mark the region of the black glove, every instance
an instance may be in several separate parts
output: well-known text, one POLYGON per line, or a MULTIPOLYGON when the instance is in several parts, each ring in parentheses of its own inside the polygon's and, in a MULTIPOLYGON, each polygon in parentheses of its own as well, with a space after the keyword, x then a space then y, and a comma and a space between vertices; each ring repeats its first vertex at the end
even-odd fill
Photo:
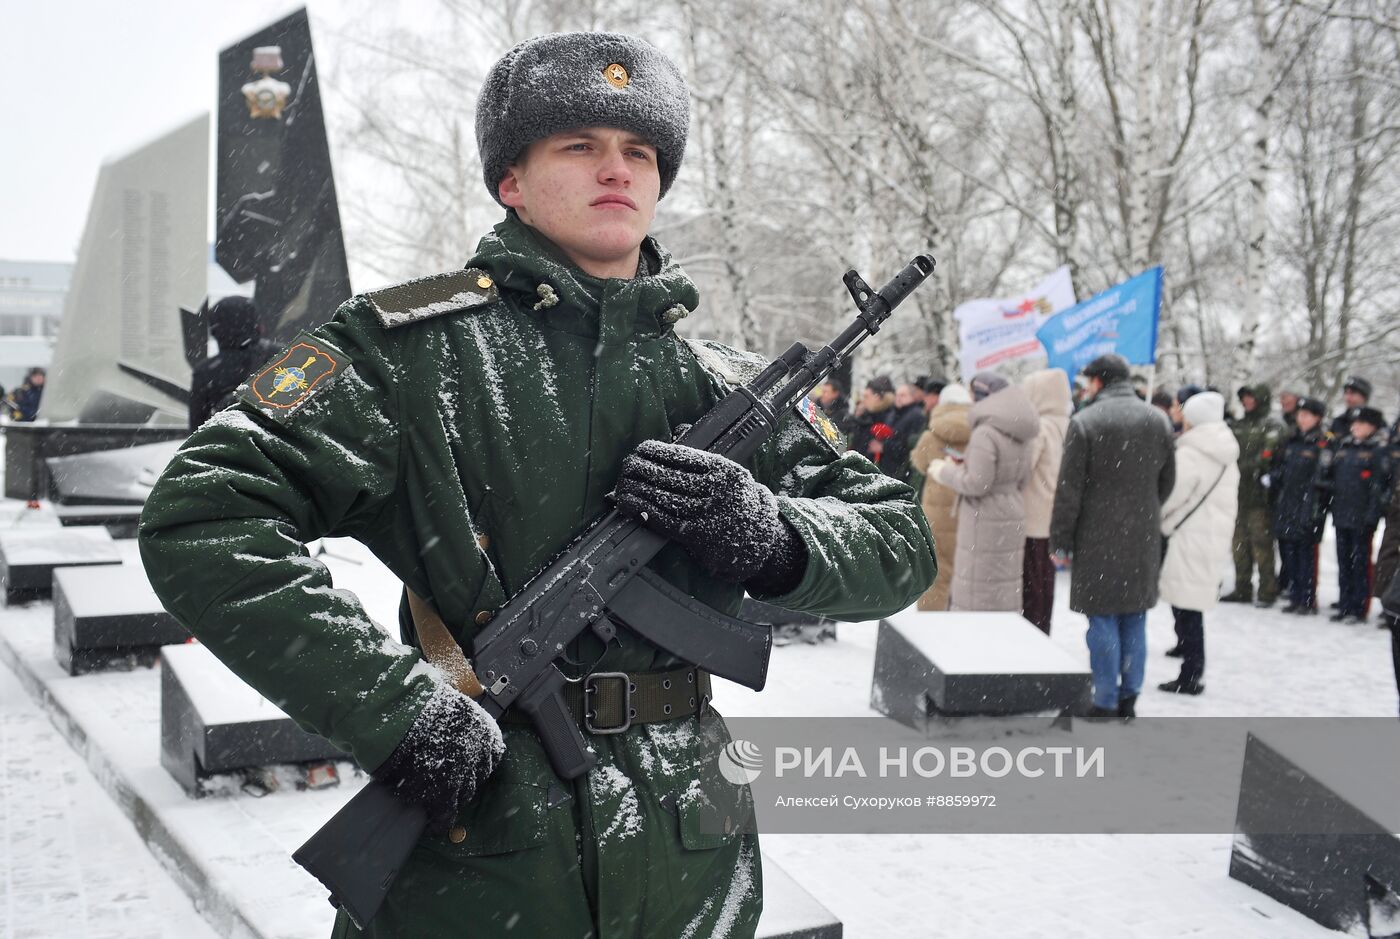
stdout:
POLYGON ((733 582, 748 582, 754 592, 773 595, 789 592, 800 580, 807 563, 806 547, 796 532, 779 514, 776 497, 742 466, 726 457, 678 444, 651 440, 643 442, 624 462, 614 495, 619 509, 683 546, 700 565, 717 577, 733 582))
POLYGON ((498 725, 474 700, 453 688, 440 685, 390 757, 372 774, 376 779, 390 786, 400 797, 423 806, 428 812, 428 830, 434 835, 444 835, 449 831, 461 807, 472 799, 499 763, 506 749, 498 725))

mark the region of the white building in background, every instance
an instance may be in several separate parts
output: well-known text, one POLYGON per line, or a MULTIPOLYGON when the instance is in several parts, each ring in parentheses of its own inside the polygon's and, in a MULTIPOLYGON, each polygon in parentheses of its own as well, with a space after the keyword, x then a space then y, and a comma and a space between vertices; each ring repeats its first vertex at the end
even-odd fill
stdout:
POLYGON ((0 260, 0 386, 7 391, 21 382, 29 367, 49 365, 74 264, 64 262, 0 260))

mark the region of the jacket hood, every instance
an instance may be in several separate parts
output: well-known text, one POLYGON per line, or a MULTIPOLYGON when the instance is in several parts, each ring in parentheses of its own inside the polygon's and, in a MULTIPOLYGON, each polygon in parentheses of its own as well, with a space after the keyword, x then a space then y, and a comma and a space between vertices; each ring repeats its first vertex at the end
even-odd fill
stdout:
POLYGON ((1016 440, 1029 441, 1039 434, 1039 417, 1033 402, 1020 386, 1010 386, 973 405, 969 412, 970 425, 974 428, 985 422, 1016 440))
POLYGON ((949 444, 959 448, 966 444, 970 436, 971 430, 968 414, 971 404, 956 402, 948 403, 941 401, 931 413, 928 428, 949 444))
POLYGON ((652 237, 645 238, 641 247, 643 273, 629 280, 595 278, 575 266, 552 242, 526 224, 512 210, 479 243, 475 254, 465 266, 489 270, 502 294, 511 294, 521 309, 539 314, 550 326, 567 332, 599 338, 604 345, 623 342, 635 335, 656 335, 672 331, 676 323, 699 308, 699 292, 682 269, 652 237))
POLYGON ((1071 391, 1066 373, 1059 369, 1044 369, 1029 374, 1022 382, 1022 387, 1040 415, 1068 418, 1072 408, 1071 391))
POLYGON ((1239 460, 1240 449, 1237 439, 1228 426, 1222 422, 1213 422, 1192 427, 1183 433, 1176 442, 1177 449, 1190 449, 1200 453, 1215 463, 1222 466, 1233 464, 1239 460))
POLYGON ((957 383, 946 385, 939 394, 939 403, 971 405, 972 401, 971 394, 965 386, 957 383))

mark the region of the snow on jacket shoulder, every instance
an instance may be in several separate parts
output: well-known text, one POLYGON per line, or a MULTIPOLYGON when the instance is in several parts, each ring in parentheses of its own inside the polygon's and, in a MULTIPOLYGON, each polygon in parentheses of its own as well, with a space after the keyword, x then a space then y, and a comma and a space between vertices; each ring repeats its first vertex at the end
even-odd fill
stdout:
POLYGON ((1029 374, 1021 384, 1039 413, 1039 435, 1033 440, 1031 452, 1032 473, 1023 490, 1026 516, 1026 538, 1048 539, 1058 475, 1071 408, 1071 393, 1066 373, 1058 369, 1046 369, 1029 374))
POLYGON ((1177 608, 1200 611, 1213 609, 1218 599, 1222 573, 1229 562, 1238 502, 1239 446, 1234 434, 1223 422, 1190 427, 1176 442, 1176 485, 1163 507, 1162 532, 1170 538, 1159 584, 1162 599, 1177 608))

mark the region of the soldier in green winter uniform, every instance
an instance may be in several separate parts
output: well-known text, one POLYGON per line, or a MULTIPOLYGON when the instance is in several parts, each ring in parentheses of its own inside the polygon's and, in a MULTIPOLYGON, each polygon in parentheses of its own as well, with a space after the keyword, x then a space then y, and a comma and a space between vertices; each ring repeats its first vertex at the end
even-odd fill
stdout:
POLYGON ((1279 591, 1276 575, 1272 512, 1266 477, 1283 430, 1282 425, 1270 416, 1271 393, 1268 385, 1243 386, 1237 393, 1245 414, 1231 425, 1240 447, 1239 467, 1240 473, 1238 508, 1233 544, 1236 577, 1234 590, 1221 599, 1225 602, 1255 602, 1255 606, 1268 607, 1274 603, 1279 591), (1253 572, 1257 566, 1259 585, 1257 596, 1253 590, 1253 572))
MULTIPOLYGON (((499 731, 478 705, 425 664, 406 593, 396 643, 371 623, 354 594, 336 587, 304 545, 320 536, 355 536, 437 612, 463 650, 500 605, 612 502, 674 539, 652 564, 666 580, 713 607, 736 613, 744 589, 778 606, 856 621, 886 614, 913 602, 935 577, 931 536, 910 490, 856 454, 842 452, 794 412, 748 467, 667 442, 754 370, 755 357, 678 337, 672 327, 699 307, 695 286, 646 232, 683 155, 688 93, 674 66, 644 41, 613 34, 569 34, 524 42, 492 69, 477 114, 487 186, 509 210, 463 269, 350 299, 327 324, 299 337, 185 444, 148 499, 139 542, 151 581, 167 607, 223 661, 305 727, 325 736, 371 773, 429 809, 430 826, 365 935, 422 937, 492 935, 595 937, 752 936, 763 901, 757 839, 745 826, 752 798, 699 758, 728 734, 701 692, 669 718, 634 722, 626 732, 589 737, 600 758, 588 775, 566 782, 554 775, 533 728, 507 712, 499 731)), ((567 649, 564 673, 626 672, 635 683, 688 682, 707 689, 709 677, 623 629, 606 648, 589 632, 567 649)), ((362 935, 341 913, 335 936, 362 935)))

